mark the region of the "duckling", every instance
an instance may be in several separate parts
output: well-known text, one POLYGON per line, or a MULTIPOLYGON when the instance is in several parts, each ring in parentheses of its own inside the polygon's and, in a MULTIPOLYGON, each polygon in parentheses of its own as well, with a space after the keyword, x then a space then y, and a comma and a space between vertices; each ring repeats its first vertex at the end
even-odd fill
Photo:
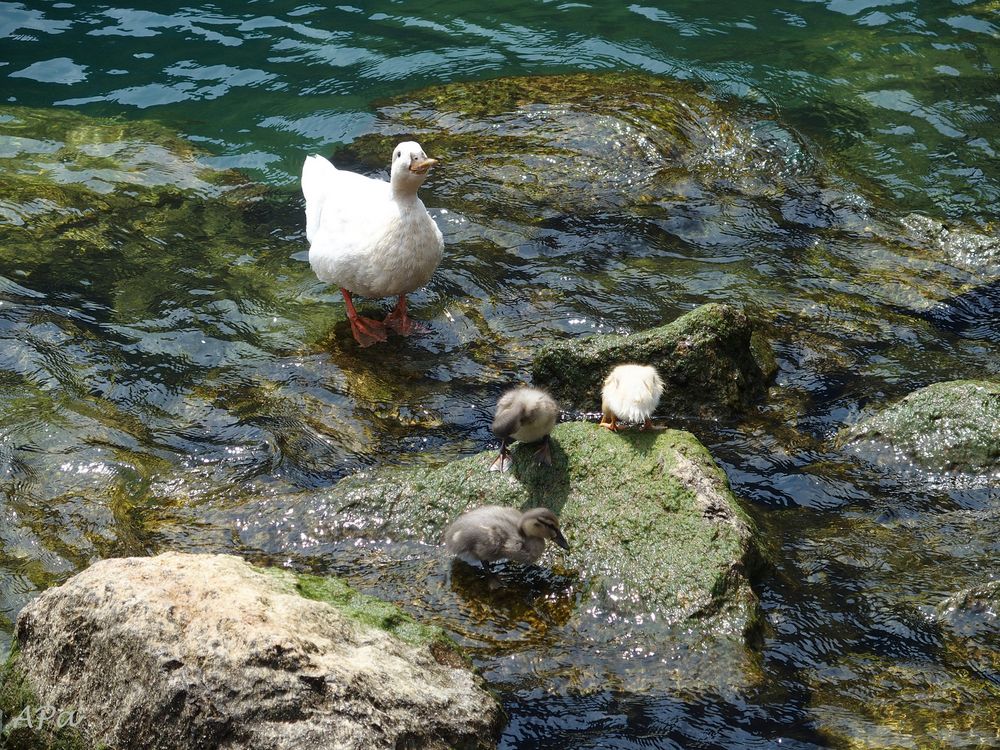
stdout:
POLYGON ((648 429, 652 424, 650 417, 659 403, 663 390, 663 381, 654 367, 635 364, 623 364, 614 368, 605 380, 602 391, 602 415, 601 425, 613 431, 619 430, 618 420, 643 423, 641 429, 648 429))
POLYGON ((484 506, 464 513, 451 523, 444 533, 444 540, 450 553, 468 560, 479 561, 485 564, 496 560, 507 559, 523 563, 532 563, 538 560, 544 551, 546 540, 551 540, 564 549, 570 548, 560 529, 556 515, 550 509, 538 507, 522 512, 514 508, 498 506, 484 506))
POLYGON ((497 404, 492 429, 493 433, 501 439, 500 455, 490 467, 490 471, 507 472, 513 463, 509 451, 509 444, 515 440, 524 443, 542 442, 535 454, 536 461, 550 466, 552 462, 550 449, 549 436, 558 419, 559 411, 558 405, 548 393, 540 389, 528 387, 519 387, 510 390, 503 394, 497 404))
POLYGON ((428 158, 417 142, 401 142, 394 151, 389 182, 337 169, 329 160, 317 155, 307 157, 303 166, 301 184, 306 203, 306 235, 310 244, 309 261, 319 280, 338 286, 343 296, 354 338, 363 348, 387 339, 387 327, 402 335, 409 335, 421 328, 407 316, 406 294, 427 283, 442 259, 444 244, 442 234, 417 195, 418 189, 437 160, 428 158), (357 315, 353 302, 352 293, 370 297, 398 296, 396 307, 382 322, 357 315))

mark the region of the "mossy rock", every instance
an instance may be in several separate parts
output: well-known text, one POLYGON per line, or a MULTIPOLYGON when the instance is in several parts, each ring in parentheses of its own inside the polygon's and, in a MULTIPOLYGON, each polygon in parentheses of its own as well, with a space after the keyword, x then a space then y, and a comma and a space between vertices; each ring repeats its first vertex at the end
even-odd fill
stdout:
POLYGON ((1000 470, 1000 382, 962 380, 936 383, 911 393, 895 404, 842 431, 838 439, 840 445, 851 445, 863 455, 880 455, 878 447, 891 447, 923 468, 932 471, 957 471, 981 473, 991 473, 1000 470))
POLYGON ((577 570, 599 605, 625 613, 655 612, 663 622, 725 614, 726 631, 741 633, 756 613, 756 599, 749 586, 748 575, 759 559, 755 527, 729 489, 727 479, 705 448, 689 433, 671 430, 630 431, 614 434, 592 423, 558 424, 553 433, 553 466, 539 466, 533 459, 533 446, 515 446, 513 468, 507 475, 487 471, 496 455, 486 452, 437 467, 389 468, 345 478, 323 497, 325 507, 332 511, 334 524, 343 535, 417 539, 437 544, 446 525, 465 510, 489 503, 524 508, 546 506, 555 511, 571 546, 558 565, 577 570))
POLYGON ((555 397, 577 409, 594 410, 600 408, 602 384, 610 370, 618 364, 633 362, 655 365, 664 381, 665 389, 659 407, 660 413, 723 417, 744 412, 766 392, 767 385, 776 370, 775 360, 766 341, 755 335, 753 322, 747 314, 729 305, 712 303, 700 307, 666 325, 626 335, 594 335, 548 344, 535 356, 532 369, 533 382, 550 390, 555 397))

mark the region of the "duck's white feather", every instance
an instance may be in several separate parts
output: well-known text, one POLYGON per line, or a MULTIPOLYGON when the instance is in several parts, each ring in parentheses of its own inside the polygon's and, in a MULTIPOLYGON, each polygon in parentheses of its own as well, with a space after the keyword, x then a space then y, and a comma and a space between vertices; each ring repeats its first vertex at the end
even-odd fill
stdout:
POLYGON ((613 414, 620 420, 631 422, 643 422, 651 416, 657 407, 663 391, 663 381, 654 367, 632 364, 624 364, 614 368, 604 382, 602 393, 602 409, 605 414, 613 414))
POLYGON ((312 155, 304 161, 302 176, 302 188, 306 203, 306 231, 310 246, 309 261, 318 279, 367 297, 394 296, 412 291, 428 282, 441 260, 443 252, 443 239, 440 231, 416 194, 416 185, 411 192, 394 188, 391 183, 340 170, 323 157, 312 155))

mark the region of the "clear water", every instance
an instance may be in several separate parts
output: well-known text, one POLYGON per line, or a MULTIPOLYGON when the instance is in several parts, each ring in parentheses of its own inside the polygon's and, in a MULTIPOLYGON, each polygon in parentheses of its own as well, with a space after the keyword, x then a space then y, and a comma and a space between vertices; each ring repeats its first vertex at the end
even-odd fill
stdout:
POLYGON ((444 2, 348 5, 235 3, 188 7, 0 3, 0 76, 6 103, 162 124, 204 148, 206 163, 243 170, 272 189, 267 202, 210 215, 178 206, 176 223, 164 229, 140 213, 116 229, 102 253, 76 254, 66 238, 0 250, 0 406, 4 474, 0 507, 0 618, 5 634, 25 601, 100 557, 172 549, 227 551, 337 574, 450 628, 501 692, 510 717, 502 748, 836 747, 852 736, 863 747, 974 747, 1000 744, 988 707, 1000 688, 994 660, 955 655, 932 617, 944 596, 996 577, 999 490, 995 483, 867 466, 833 450, 827 439, 866 408, 936 380, 1000 375, 995 259, 966 265, 866 244, 862 232, 832 231, 810 212, 776 221, 748 209, 743 226, 713 222, 711 200, 666 219, 594 218, 527 231, 491 204, 463 223, 452 209, 455 176, 442 169, 423 193, 446 233, 447 259, 412 308, 432 329, 420 340, 359 352, 348 339, 338 299, 308 271, 296 176, 304 154, 353 140, 377 126, 371 102, 443 83, 527 74, 629 69, 702 83, 714 96, 746 106, 802 151, 801 157, 842 176, 843 195, 889 216, 916 211, 992 233, 1000 194, 999 9, 994 2, 830 2, 621 4, 522 2, 491 10, 444 2), (447 587, 436 550, 413 543, 348 544, 309 535, 290 492, 316 490, 363 466, 469 453, 490 446, 490 408, 501 386, 523 377, 532 349, 556 335, 642 328, 720 298, 771 309, 780 370, 768 407, 741 423, 692 424, 776 545, 776 567, 757 585, 767 620, 759 684, 734 690, 637 688, 618 678, 573 684, 550 666, 595 661, 565 636, 565 583, 558 576, 498 602, 447 587), (942 323, 897 312, 963 294, 967 303, 942 323))

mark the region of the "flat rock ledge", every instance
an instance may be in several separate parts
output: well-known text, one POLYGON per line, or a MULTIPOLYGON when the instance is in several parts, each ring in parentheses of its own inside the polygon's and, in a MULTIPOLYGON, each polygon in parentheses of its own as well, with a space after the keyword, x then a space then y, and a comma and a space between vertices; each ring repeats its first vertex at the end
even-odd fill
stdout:
POLYGON ((1000 382, 963 380, 936 383, 910 393, 899 401, 843 430, 837 439, 841 446, 850 446, 863 457, 881 461, 888 447, 928 471, 958 471, 970 473, 1000 474, 1000 382))
POLYGON ((17 621, 15 655, 4 671, 8 683, 15 679, 28 688, 38 705, 75 707, 84 748, 108 746, 119 750, 222 748, 226 750, 388 748, 470 749, 494 748, 502 722, 501 708, 441 629, 421 625, 397 608, 353 591, 338 579, 296 575, 283 570, 257 568, 234 556, 167 553, 156 557, 101 560, 63 584, 45 592, 23 610, 17 621))
POLYGON ((633 362, 655 365, 664 381, 665 387, 658 411, 695 417, 724 418, 745 412, 764 395, 777 367, 769 345, 756 334, 754 323, 745 312, 727 304, 711 303, 697 308, 666 325, 626 335, 596 335, 563 341, 545 346, 534 359, 532 371, 534 385, 546 388, 565 405, 591 412, 600 408, 603 381, 612 368, 619 364, 633 362))

